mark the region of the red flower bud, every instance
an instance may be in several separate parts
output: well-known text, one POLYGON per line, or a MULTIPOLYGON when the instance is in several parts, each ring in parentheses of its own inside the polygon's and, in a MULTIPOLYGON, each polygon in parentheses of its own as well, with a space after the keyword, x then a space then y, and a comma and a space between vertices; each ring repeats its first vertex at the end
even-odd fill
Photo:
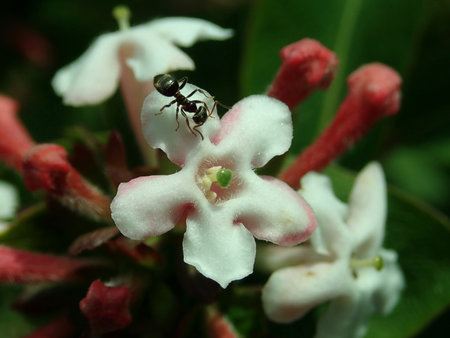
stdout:
POLYGON ((110 287, 106 286, 101 282, 97 280, 92 283, 85 298, 80 301, 80 310, 88 319, 91 329, 94 334, 101 334, 118 330, 130 325, 132 319, 129 311, 130 293, 127 287, 110 287))
POLYGON ((401 87, 401 79, 397 72, 383 64, 373 63, 361 67, 350 75, 347 81, 349 92, 346 98, 340 107, 333 121, 314 143, 307 148, 296 160, 292 165, 278 176, 295 189, 299 188, 301 177, 309 171, 318 171, 322 169, 371 129, 380 118, 397 113, 400 107, 401 87))
POLYGON ((23 161, 23 172, 25 184, 30 191, 34 191, 38 189, 43 189, 51 195, 59 200, 63 205, 89 215, 107 218, 110 214, 109 206, 111 201, 97 189, 84 180, 74 167, 67 161, 67 152, 63 147, 53 144, 42 144, 34 147, 25 154, 23 161))
POLYGON ((0 245, 0 283, 31 283, 69 281, 80 279, 79 272, 81 269, 100 265, 92 261, 69 258, 29 252, 16 249, 0 245))
POLYGON ((16 115, 19 107, 19 104, 14 100, 3 95, 0 95, 0 159, 8 165, 20 172, 22 171, 22 157, 34 144, 34 143, 30 136, 20 121, 18 120, 16 115))
POLYGON ((283 63, 276 77, 267 94, 287 104, 291 110, 308 97, 313 92, 318 89, 326 90, 334 78, 337 70, 338 60, 335 54, 316 41, 311 39, 303 39, 283 48, 280 53, 283 63))

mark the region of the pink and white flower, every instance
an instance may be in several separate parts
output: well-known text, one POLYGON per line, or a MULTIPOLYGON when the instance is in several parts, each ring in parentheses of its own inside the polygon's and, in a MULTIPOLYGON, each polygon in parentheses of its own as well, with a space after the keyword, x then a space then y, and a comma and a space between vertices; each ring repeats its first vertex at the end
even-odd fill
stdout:
POLYGON ((208 39, 223 40, 229 38, 232 34, 231 30, 222 28, 205 20, 193 18, 179 17, 169 17, 167 18, 154 20, 147 23, 99 36, 87 50, 76 60, 58 71, 52 81, 52 85, 56 93, 63 97, 64 103, 68 105, 79 106, 100 103, 113 95, 119 85, 119 81, 130 68, 137 82, 151 85, 153 77, 158 74, 179 69, 194 70, 194 64, 191 58, 176 46, 191 47, 196 41, 208 39))
MULTIPOLYGON (((371 163, 358 175, 347 206, 335 197, 329 179, 325 176, 312 172, 303 177, 300 193, 311 206, 317 218, 318 228, 311 238, 311 246, 293 247, 289 253, 284 252, 283 256, 287 258, 289 267, 282 268, 273 273, 264 288, 262 298, 265 312, 271 320, 282 323, 291 322, 301 317, 310 310, 320 304, 331 301, 327 311, 319 318, 316 337, 360 337, 365 334, 368 318, 375 312, 383 314, 389 313, 397 302, 404 285, 403 276, 398 266, 396 252, 382 248, 386 215, 386 188, 382 169, 377 163, 371 163), (293 258, 297 250, 297 266, 293 258)), ((271 250, 272 264, 280 265, 280 261, 275 262, 273 258, 276 254, 271 250)))
MULTIPOLYGON (((186 216, 186 231, 183 242, 184 261, 196 267, 199 272, 217 282, 224 288, 232 281, 240 279, 252 273, 256 250, 254 237, 281 245, 294 245, 307 239, 315 228, 315 219, 311 209, 298 194, 283 182, 274 178, 255 175, 253 169, 264 166, 273 156, 282 154, 288 150, 292 137, 292 125, 291 114, 286 105, 275 99, 260 95, 249 97, 240 101, 220 120, 215 109, 212 115, 200 129, 204 139, 191 133, 186 125, 185 118, 179 115, 180 128, 176 131, 175 104, 158 114, 161 108, 172 100, 154 91, 145 100, 142 115, 143 132, 148 142, 153 148, 161 148, 171 161, 183 168, 173 175, 141 177, 120 185, 118 193, 111 206, 113 219, 123 235, 138 240, 163 234, 171 229, 186 216), (231 171, 232 177, 228 187, 221 187, 215 179, 215 174, 222 169, 231 171)), ((190 99, 204 101, 210 108, 215 103, 197 91, 190 99)), ((181 92, 186 96, 197 88, 187 83, 181 92)))

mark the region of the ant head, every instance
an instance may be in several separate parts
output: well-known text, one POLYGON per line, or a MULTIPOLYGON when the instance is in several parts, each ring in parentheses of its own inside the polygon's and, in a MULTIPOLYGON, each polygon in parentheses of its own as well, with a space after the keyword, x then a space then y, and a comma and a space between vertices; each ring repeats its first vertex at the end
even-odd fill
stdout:
POLYGON ((175 95, 179 89, 179 85, 177 79, 171 75, 169 74, 160 74, 155 76, 153 80, 154 86, 157 91, 163 95, 170 97, 175 95))

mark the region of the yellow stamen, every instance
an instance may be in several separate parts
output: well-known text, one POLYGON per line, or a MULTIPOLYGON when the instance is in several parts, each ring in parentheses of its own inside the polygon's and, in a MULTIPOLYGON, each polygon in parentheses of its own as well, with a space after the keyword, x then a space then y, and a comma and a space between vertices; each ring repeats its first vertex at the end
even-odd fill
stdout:
POLYGON ((118 22, 119 30, 124 31, 130 28, 129 20, 131 16, 131 13, 128 7, 124 5, 119 5, 115 7, 114 7, 112 12, 113 16, 117 21, 118 22))

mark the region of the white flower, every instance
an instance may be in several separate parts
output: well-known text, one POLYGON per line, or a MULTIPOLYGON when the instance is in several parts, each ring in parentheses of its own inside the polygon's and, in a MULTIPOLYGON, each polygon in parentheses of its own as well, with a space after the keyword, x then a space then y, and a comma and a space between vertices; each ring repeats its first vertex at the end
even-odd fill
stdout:
POLYGON ((9 221, 11 219, 15 216, 19 202, 19 199, 17 191, 11 184, 4 182, 0 181, 0 234, 8 229, 9 221))
POLYGON ((150 83, 155 75, 179 69, 194 69, 194 64, 190 57, 175 46, 190 47, 197 41, 207 39, 223 40, 229 38, 232 34, 231 30, 223 29, 216 25, 200 19, 180 17, 159 19, 127 29, 101 35, 94 42, 77 60, 57 72, 52 82, 53 87, 56 93, 63 97, 64 103, 68 105, 79 106, 100 103, 113 95, 117 88, 120 79, 129 67, 134 74, 135 80, 142 83, 150 83))
MULTIPOLYGON (((140 239, 165 233, 186 217, 186 231, 183 242, 184 261, 194 266, 204 275, 216 281, 224 288, 232 281, 243 278, 252 272, 256 249, 254 237, 283 245, 293 245, 308 239, 315 227, 315 221, 312 211, 299 195, 283 182, 271 177, 257 176, 252 169, 264 166, 272 157, 286 152, 290 145, 292 137, 292 125, 291 114, 286 105, 274 99, 264 96, 252 96, 240 101, 220 120, 215 111, 199 129, 204 137, 196 136, 189 131, 184 116, 179 116, 180 128, 176 131, 177 124, 175 116, 176 103, 159 114, 161 108, 172 100, 154 91, 149 96, 144 103, 142 122, 145 137, 152 147, 162 149, 172 161, 183 168, 173 175, 141 177, 120 185, 118 193, 111 206, 113 219, 121 232, 132 239, 140 239), (222 187, 218 173, 222 168, 232 174, 230 181, 222 187)), ((198 92, 189 99, 204 101, 210 109, 214 102, 198 92)), ((181 91, 186 96, 197 88, 187 83, 181 91)))
MULTIPOLYGON (((371 163, 359 174, 352 190, 348 206, 339 201, 333 194, 330 180, 325 176, 314 173, 307 174, 302 180, 302 188, 300 193, 312 207, 317 218, 319 231, 314 233, 311 239, 312 247, 292 248, 293 251, 301 249, 302 255, 300 265, 283 268, 273 273, 264 288, 262 297, 265 312, 271 320, 279 322, 290 322, 299 318, 317 305, 331 301, 327 310, 320 318, 318 323, 316 337, 360 337, 365 334, 367 321, 373 312, 388 314, 398 301, 400 293, 404 286, 403 276, 398 266, 396 252, 382 248, 386 214, 386 191, 385 182, 381 167, 375 163, 371 163), (377 264, 372 260, 376 257, 382 257, 384 265, 380 271, 375 268, 377 264)), ((292 251, 289 256, 292 264, 292 251)))

